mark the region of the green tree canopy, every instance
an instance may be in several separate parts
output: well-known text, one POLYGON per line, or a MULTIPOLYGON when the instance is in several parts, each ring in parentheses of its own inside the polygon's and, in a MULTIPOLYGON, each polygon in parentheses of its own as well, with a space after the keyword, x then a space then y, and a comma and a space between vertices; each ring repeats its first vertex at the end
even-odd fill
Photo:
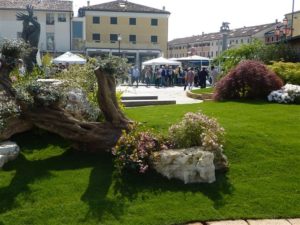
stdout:
POLYGON ((215 64, 221 63, 223 70, 225 74, 243 60, 256 60, 261 61, 266 64, 271 64, 272 61, 276 61, 295 62, 300 60, 296 53, 287 43, 269 44, 267 45, 262 42, 263 41, 255 40, 251 43, 242 45, 238 48, 229 49, 225 51, 218 57, 214 60, 215 64))

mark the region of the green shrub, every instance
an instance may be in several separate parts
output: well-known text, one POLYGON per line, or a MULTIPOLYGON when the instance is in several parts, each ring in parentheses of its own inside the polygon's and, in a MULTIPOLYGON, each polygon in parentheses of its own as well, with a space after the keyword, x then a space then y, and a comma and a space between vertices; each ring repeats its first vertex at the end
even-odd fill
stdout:
POLYGON ((217 151, 221 148, 224 141, 224 130, 218 123, 215 118, 210 118, 200 112, 194 113, 189 112, 184 115, 183 120, 176 124, 172 125, 169 129, 169 139, 172 144, 177 148, 187 148, 195 146, 201 146, 207 151, 217 151))
POLYGON ((273 72, 266 67, 263 63, 257 61, 249 60, 243 61, 218 82, 215 89, 214 98, 216 100, 226 100, 246 98, 249 99, 265 99, 271 91, 277 90, 281 88, 283 84, 282 80, 273 72))
POLYGON ((284 82, 284 83, 288 83, 298 85, 300 85, 300 63, 293 63, 277 62, 273 62, 273 64, 268 67, 277 74, 284 82))

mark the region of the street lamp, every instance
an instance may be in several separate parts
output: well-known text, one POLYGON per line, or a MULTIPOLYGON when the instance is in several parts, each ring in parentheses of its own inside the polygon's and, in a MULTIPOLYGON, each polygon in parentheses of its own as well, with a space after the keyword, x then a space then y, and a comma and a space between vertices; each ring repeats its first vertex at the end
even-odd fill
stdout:
POLYGON ((284 18, 282 24, 284 25, 282 26, 276 26, 275 31, 275 36, 280 37, 280 40, 285 42, 287 41, 287 37, 291 35, 291 32, 292 28, 288 26, 288 19, 286 18, 284 18))
POLYGON ((119 57, 120 55, 120 46, 122 39, 122 38, 121 34, 118 34, 118 39, 117 37, 118 43, 118 47, 119 57))

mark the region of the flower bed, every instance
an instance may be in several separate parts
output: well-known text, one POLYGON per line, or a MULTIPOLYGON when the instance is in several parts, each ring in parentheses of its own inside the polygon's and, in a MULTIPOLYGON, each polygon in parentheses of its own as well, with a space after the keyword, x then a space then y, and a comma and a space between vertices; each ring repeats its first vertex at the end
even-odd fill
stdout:
POLYGON ((300 104, 300 86, 298 85, 287 84, 280 89, 281 90, 272 91, 268 96, 268 100, 272 102, 283 103, 293 103, 300 104))
POLYGON ((113 155, 115 155, 115 166, 121 171, 124 169, 132 169, 140 173, 144 173, 151 168, 169 178, 177 178, 182 180, 186 183, 202 182, 206 182, 210 183, 215 181, 215 170, 226 170, 228 167, 227 157, 223 154, 224 129, 218 124, 216 120, 201 113, 187 113, 179 123, 174 125, 169 128, 169 133, 167 137, 159 136, 149 131, 139 131, 137 126, 129 133, 124 132, 113 151, 113 155))

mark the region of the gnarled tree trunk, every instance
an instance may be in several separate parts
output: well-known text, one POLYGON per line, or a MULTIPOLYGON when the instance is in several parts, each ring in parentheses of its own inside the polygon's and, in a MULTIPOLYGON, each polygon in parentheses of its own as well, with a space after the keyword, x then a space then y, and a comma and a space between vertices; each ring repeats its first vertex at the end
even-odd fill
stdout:
POLYGON ((130 122, 119 108, 116 97, 116 89, 114 76, 98 69, 95 69, 95 74, 97 78, 98 88, 98 93, 97 97, 100 108, 104 114, 105 122, 91 122, 81 121, 75 118, 68 112, 64 109, 58 106, 38 107, 34 108, 28 107, 24 103, 20 103, 22 111, 22 116, 27 121, 31 123, 35 126, 59 135, 66 139, 70 140, 74 143, 73 147, 79 150, 90 151, 94 152, 99 151, 108 150, 114 147, 122 132, 122 130, 130 130, 130 122))
POLYGON ((7 64, 6 60, 1 59, 0 62, 0 91, 4 91, 8 98, 9 97, 13 97, 15 96, 15 92, 13 88, 12 87, 12 82, 9 76, 11 71, 14 69, 8 64, 7 64))

